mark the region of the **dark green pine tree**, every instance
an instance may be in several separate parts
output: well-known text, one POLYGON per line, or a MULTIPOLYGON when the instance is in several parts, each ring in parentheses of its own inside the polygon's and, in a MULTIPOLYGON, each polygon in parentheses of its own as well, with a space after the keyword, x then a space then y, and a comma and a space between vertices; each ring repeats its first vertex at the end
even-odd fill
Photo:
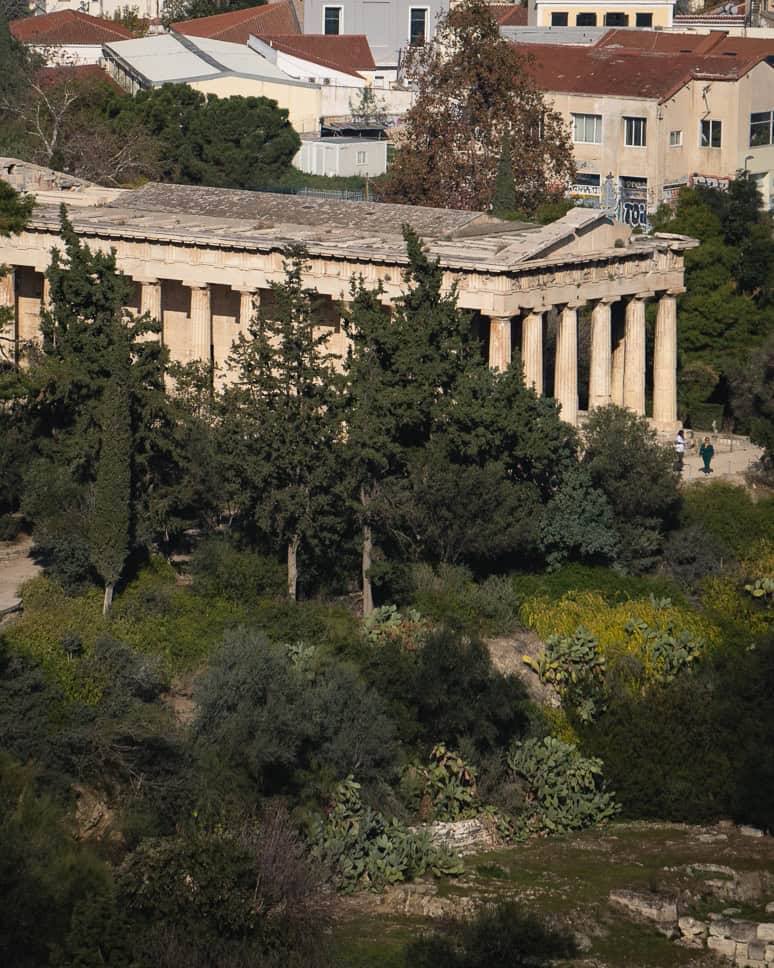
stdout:
POLYGON ((351 351, 346 362, 346 449, 362 526, 362 573, 364 614, 373 608, 373 594, 369 574, 373 549, 372 518, 385 516, 381 498, 386 482, 403 480, 412 454, 424 450, 453 399, 453 389, 463 368, 480 353, 479 345, 472 340, 469 314, 458 311, 455 293, 442 292, 442 271, 438 262, 428 258, 416 233, 407 227, 403 230, 410 264, 404 275, 405 292, 394 304, 392 315, 380 305, 380 291, 366 289, 361 280, 353 286, 351 308, 345 320, 345 329, 351 341, 351 351))
POLYGON ((504 134, 501 149, 495 181, 492 199, 492 214, 498 217, 504 217, 513 214, 517 208, 516 194, 510 140, 510 133, 507 129, 504 134))
POLYGON ((115 584, 118 558, 123 563, 130 548, 149 547, 164 535, 180 501, 187 457, 180 440, 181 417, 163 389, 167 352, 158 340, 142 338, 159 331, 159 323, 145 316, 136 318, 123 307, 132 303, 132 281, 117 271, 114 252, 97 252, 82 244, 63 210, 61 228, 64 252, 54 250, 48 274, 51 302, 42 315, 43 345, 24 377, 29 389, 16 418, 31 434, 35 456, 24 482, 24 510, 32 522, 36 541, 47 557, 53 574, 69 585, 78 585, 98 574, 106 584, 115 584), (112 564, 108 566, 106 534, 112 527, 116 536, 112 564), (111 492, 124 496, 111 506, 111 492), (106 521, 109 514, 116 515, 112 526, 106 521))
POLYGON ((286 548, 289 597, 296 599, 298 591, 298 560, 301 547, 318 545, 340 514, 333 494, 339 474, 337 467, 342 433, 338 395, 339 380, 326 344, 326 335, 314 332, 320 322, 318 293, 303 286, 303 277, 309 265, 304 247, 292 246, 284 254, 285 281, 272 286, 271 309, 259 309, 247 332, 235 342, 228 363, 235 375, 235 383, 223 392, 223 442, 230 449, 232 475, 241 482, 240 488, 260 534, 276 547, 286 548))
POLYGON ((110 377, 104 388, 98 411, 97 421, 100 433, 100 447, 94 489, 89 538, 91 561, 104 584, 103 614, 107 615, 111 607, 115 586, 120 579, 129 553, 132 461, 132 436, 130 402, 128 384, 130 365, 128 354, 120 352, 129 346, 119 335, 116 341, 115 360, 110 377))

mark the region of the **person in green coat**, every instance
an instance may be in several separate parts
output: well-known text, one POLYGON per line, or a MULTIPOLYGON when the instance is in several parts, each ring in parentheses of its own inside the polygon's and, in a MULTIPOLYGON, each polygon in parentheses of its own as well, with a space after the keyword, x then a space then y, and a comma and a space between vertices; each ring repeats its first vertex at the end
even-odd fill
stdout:
POLYGON ((708 436, 706 436, 699 450, 699 455, 703 461, 704 465, 703 470, 704 475, 711 474, 712 470, 710 465, 714 454, 714 448, 708 436))

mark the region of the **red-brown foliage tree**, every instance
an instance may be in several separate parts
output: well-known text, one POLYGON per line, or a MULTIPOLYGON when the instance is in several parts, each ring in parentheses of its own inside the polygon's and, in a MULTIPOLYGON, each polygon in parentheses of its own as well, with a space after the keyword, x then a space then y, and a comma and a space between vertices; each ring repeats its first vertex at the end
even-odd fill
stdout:
POLYGON ((569 132, 560 114, 550 108, 534 85, 529 60, 501 36, 484 0, 467 0, 455 6, 440 20, 434 39, 426 45, 410 48, 405 73, 417 87, 417 100, 405 117, 402 142, 381 191, 392 201, 485 211, 490 205, 504 138, 509 135, 517 208, 530 212, 562 192, 574 169, 569 132))

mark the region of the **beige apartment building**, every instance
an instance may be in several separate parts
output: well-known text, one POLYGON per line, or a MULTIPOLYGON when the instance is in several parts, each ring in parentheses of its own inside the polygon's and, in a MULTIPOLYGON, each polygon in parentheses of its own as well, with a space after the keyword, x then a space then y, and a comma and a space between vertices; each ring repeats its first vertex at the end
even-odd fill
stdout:
POLYGON ((670 28, 673 23, 674 0, 625 0, 621 2, 610 0, 572 0, 568 3, 563 0, 529 0, 529 25, 541 27, 602 27, 656 29, 670 28))
POLYGON ((569 195, 588 205, 618 209, 620 219, 632 225, 643 224, 660 203, 672 201, 682 186, 701 183, 723 186, 741 169, 757 177, 767 209, 774 201, 774 75, 774 42, 730 38, 726 34, 690 35, 623 30, 609 32, 593 47, 528 44, 523 51, 532 55, 536 81, 570 125, 578 173, 569 195))

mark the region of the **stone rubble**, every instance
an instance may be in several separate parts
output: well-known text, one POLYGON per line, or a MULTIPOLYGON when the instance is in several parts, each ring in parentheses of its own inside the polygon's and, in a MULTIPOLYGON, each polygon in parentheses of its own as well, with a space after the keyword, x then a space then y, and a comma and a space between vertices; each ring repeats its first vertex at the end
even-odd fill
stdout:
MULTIPOLYGON (((680 909, 683 903, 676 895, 648 891, 614 890, 609 895, 610 903, 627 911, 630 915, 649 922, 660 932, 685 947, 708 950, 728 960, 740 968, 774 968, 774 918, 759 920, 741 916, 743 909, 739 907, 727 907, 720 913, 710 913, 703 918, 693 916, 680 909)), ((716 897, 750 905, 765 911, 765 915, 774 916, 774 900, 770 900, 774 885, 771 875, 763 871, 737 871, 725 865, 704 863, 688 865, 685 869, 687 873, 704 877, 704 890, 716 897)), ((746 836, 759 836, 755 833, 746 836)))

